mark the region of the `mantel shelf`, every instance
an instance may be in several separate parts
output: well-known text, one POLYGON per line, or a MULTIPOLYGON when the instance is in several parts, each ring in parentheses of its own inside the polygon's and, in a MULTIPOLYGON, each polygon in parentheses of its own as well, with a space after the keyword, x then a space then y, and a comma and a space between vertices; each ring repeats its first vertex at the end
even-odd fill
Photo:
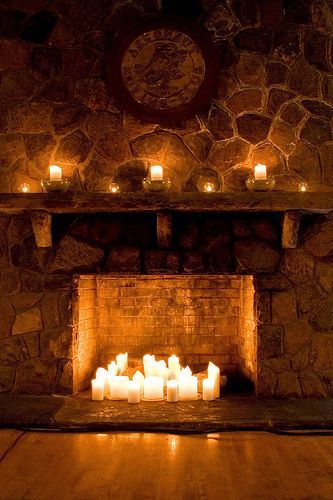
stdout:
POLYGON ((138 194, 76 193, 57 194, 53 193, 5 194, 0 194, 0 213, 11 214, 21 214, 25 212, 44 211, 50 214, 111 213, 172 211, 177 212, 276 212, 299 211, 303 213, 327 213, 333 211, 333 192, 309 192, 305 193, 293 192, 251 193, 253 192, 207 194, 201 193, 169 193, 159 194, 138 194))

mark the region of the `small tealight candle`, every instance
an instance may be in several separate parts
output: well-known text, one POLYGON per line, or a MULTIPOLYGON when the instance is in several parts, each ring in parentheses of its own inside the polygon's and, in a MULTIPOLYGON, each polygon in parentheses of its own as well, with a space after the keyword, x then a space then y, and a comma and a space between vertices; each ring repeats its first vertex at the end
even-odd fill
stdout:
POLYGON ((169 380, 167 383, 167 402, 177 402, 178 400, 178 381, 176 380, 169 380))
POLYGON ((163 378, 161 377, 151 376, 144 379, 144 398, 149 400, 158 400, 163 399, 163 378))
POLYGON ((298 190, 301 192, 306 192, 308 189, 308 185, 306 181, 301 181, 298 186, 298 190))
POLYGON ((162 181, 163 179, 163 167, 159 165, 152 165, 154 166, 150 166, 150 179, 153 181, 162 181))
POLYGON ((203 186, 203 191, 208 193, 213 192, 215 192, 215 187, 214 183, 210 182, 206 182, 203 186))
POLYGON ((128 386, 128 403, 135 404, 139 403, 140 401, 140 397, 141 393, 140 388, 140 383, 137 381, 131 380, 133 381, 129 381, 128 386))
POLYGON ((102 379, 94 379, 91 381, 92 391, 92 400, 95 401, 103 401, 104 397, 104 380, 102 379))
POLYGON ((53 165, 49 167, 50 179, 50 181, 61 181, 62 179, 62 168, 56 165, 53 165))
POLYGON ((255 180, 266 180, 267 178, 267 169, 266 165, 262 164, 256 164, 254 168, 254 176, 255 180))
POLYGON ((113 194, 120 193, 120 188, 119 184, 115 182, 111 182, 109 186, 109 191, 113 194))
POLYGON ((204 379, 202 384, 203 390, 202 395, 202 399, 205 401, 213 401, 215 398, 214 394, 215 384, 215 380, 213 379, 211 379, 207 378, 209 379, 204 379))
POLYGON ((23 193, 27 193, 30 192, 30 185, 27 183, 22 183, 19 188, 19 191, 23 193))

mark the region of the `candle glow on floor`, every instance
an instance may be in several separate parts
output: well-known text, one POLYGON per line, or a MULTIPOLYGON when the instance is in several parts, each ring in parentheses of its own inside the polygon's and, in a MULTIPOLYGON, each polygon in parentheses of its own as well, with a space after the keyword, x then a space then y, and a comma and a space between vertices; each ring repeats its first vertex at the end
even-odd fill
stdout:
POLYGON ((143 358, 143 373, 138 369, 131 376, 125 375, 128 371, 128 353, 116 355, 116 360, 109 363, 107 369, 99 367, 96 372, 96 378, 91 381, 92 401, 102 401, 106 398, 110 400, 126 400, 131 404, 135 404, 141 401, 163 401, 166 395, 166 401, 172 403, 179 401, 188 401, 200 399, 204 401, 212 401, 220 396, 220 386, 221 380, 219 367, 209 362, 207 370, 207 376, 201 380, 202 391, 199 390, 198 376, 193 375, 189 366, 181 367, 179 359, 176 355, 169 356, 167 364, 164 360, 156 360, 154 355, 146 354, 143 358))

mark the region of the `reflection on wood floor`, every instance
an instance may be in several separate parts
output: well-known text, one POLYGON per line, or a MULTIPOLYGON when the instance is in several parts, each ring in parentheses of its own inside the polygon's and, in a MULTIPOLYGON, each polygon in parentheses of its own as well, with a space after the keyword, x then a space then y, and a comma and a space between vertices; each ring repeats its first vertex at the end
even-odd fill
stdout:
POLYGON ((0 500, 15 499, 57 500, 68 499, 119 499, 124 500, 215 499, 333 499, 333 436, 287 436, 256 432, 243 432, 191 435, 180 435, 137 433, 111 433, 107 434, 77 433, 31 433, 3 429, 0 433, 0 500))

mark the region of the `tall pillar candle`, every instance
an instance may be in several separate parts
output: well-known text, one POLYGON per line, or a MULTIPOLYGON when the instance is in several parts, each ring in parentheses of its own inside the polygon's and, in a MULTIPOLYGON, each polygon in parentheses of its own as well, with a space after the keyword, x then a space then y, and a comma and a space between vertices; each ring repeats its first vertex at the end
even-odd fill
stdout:
POLYGON ((135 404, 140 402, 140 394, 141 396, 140 389, 140 383, 136 381, 132 380, 133 381, 129 381, 128 386, 128 402, 132 404, 135 404))
POLYGON ((173 355, 172 356, 168 358, 169 378, 171 380, 178 380, 180 372, 180 366, 179 359, 177 356, 173 355))
POLYGON ((94 379, 91 381, 92 391, 92 400, 95 401, 103 401, 104 397, 104 380, 102 379, 94 379))
POLYGON ((176 380, 170 380, 168 381, 167 382, 167 402, 177 402, 178 400, 178 381, 176 380))
POLYGON ((135 381, 139 383, 140 385, 140 389, 141 395, 143 394, 144 390, 144 381, 145 377, 144 376, 140 371, 136 371, 134 375, 133 376, 133 381, 135 381))
POLYGON ((116 361, 118 369, 118 371, 120 375, 124 374, 127 369, 128 365, 128 353, 123 353, 125 354, 118 354, 116 357, 116 361))
POLYGON ((209 379, 204 379, 202 385, 203 389, 202 394, 202 399, 205 401, 212 401, 215 399, 214 392, 215 384, 215 380, 213 379, 211 379, 207 378, 209 379))
POLYGON ((218 367, 211 362, 209 362, 208 369, 208 378, 214 380, 214 394, 215 398, 219 398, 220 396, 220 371, 219 367, 218 367))

